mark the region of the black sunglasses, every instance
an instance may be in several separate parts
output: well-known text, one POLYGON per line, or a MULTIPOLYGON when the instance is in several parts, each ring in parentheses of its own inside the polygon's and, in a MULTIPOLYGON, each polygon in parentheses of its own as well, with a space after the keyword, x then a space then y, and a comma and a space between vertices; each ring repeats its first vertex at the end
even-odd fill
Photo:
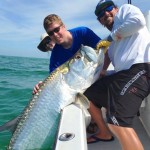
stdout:
POLYGON ((51 40, 52 39, 48 38, 44 40, 44 44, 49 44, 51 40))
POLYGON ((60 31, 60 27, 63 25, 61 25, 55 28, 51 31, 47 32, 49 36, 53 36, 55 34, 53 33, 58 33, 60 31))
POLYGON ((108 6, 101 11, 99 12, 101 13, 99 13, 97 18, 99 19, 103 17, 104 16, 106 11, 110 12, 111 11, 113 10, 114 6, 115 5, 112 5, 108 6))

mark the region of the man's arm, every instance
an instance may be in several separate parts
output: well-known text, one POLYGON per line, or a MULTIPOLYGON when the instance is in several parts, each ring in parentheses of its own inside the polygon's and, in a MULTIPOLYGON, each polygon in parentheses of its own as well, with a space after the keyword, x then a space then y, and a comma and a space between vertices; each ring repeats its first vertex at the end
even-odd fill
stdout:
POLYGON ((109 66, 111 61, 110 60, 108 54, 108 52, 106 52, 105 55, 103 68, 100 74, 100 77, 102 77, 106 75, 106 72, 109 66))
MULTIPOLYGON (((111 32, 110 36, 114 41, 119 40, 126 37, 130 36, 136 33, 147 24, 146 23, 144 16, 140 10, 140 9, 134 6, 126 4, 122 7, 121 7, 118 15, 122 17, 120 18, 123 20, 120 20, 122 23, 118 28, 111 32)), ((117 19, 117 16, 116 17, 117 19)))

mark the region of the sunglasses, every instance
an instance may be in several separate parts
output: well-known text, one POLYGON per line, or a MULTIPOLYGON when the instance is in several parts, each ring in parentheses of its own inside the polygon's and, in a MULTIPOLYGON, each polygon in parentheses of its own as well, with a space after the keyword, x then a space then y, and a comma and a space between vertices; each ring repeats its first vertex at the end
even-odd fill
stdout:
POLYGON ((112 5, 110 6, 108 6, 101 11, 100 12, 97 18, 99 19, 103 17, 104 16, 106 11, 109 12, 113 10, 114 6, 112 5))
POLYGON ((50 38, 46 39, 45 38, 44 44, 49 44, 51 40, 50 38))
POLYGON ((49 36, 53 36, 55 34, 53 33, 58 33, 60 31, 60 27, 63 25, 61 25, 55 28, 51 31, 47 32, 49 36))

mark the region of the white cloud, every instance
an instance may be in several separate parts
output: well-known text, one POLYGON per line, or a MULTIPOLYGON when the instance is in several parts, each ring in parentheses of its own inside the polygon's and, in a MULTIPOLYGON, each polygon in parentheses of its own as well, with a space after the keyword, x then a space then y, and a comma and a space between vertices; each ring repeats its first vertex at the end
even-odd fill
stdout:
MULTIPOLYGON (((43 23, 43 19, 48 15, 52 13, 58 14, 62 19, 66 25, 68 29, 73 28, 79 26, 86 26, 90 28, 95 32, 101 37, 103 37, 109 33, 107 29, 103 28, 98 22, 95 17, 94 12, 96 6, 99 0, 77 0, 73 1, 67 0, 12 0, 7 0, 3 1, 1 0, 0 3, 0 35, 1 33, 0 42, 0 49, 5 49, 11 56, 11 49, 15 52, 16 55, 20 55, 20 47, 22 47, 22 51, 26 51, 26 49, 30 49, 30 56, 35 54, 35 51, 37 51, 36 47, 39 41, 40 35, 44 32, 43 23), (9 41, 12 45, 5 47, 5 42, 8 43, 9 41)), ((132 0, 134 5, 141 7, 142 11, 147 10, 150 4, 149 0, 132 0)), ((121 0, 115 0, 115 3, 119 6, 124 3, 128 2, 125 0, 119 1, 121 0)), ((3 51, 0 51, 0 55, 1 53, 3 51)))

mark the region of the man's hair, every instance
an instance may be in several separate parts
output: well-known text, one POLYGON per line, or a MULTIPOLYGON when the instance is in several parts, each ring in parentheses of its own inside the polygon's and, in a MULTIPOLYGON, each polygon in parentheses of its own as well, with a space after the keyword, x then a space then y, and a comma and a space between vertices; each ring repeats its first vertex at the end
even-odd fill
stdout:
POLYGON ((58 15, 54 14, 51 14, 46 17, 45 18, 43 24, 43 25, 46 31, 49 26, 50 25, 54 23, 54 22, 59 24, 63 24, 62 20, 61 19, 58 15))

